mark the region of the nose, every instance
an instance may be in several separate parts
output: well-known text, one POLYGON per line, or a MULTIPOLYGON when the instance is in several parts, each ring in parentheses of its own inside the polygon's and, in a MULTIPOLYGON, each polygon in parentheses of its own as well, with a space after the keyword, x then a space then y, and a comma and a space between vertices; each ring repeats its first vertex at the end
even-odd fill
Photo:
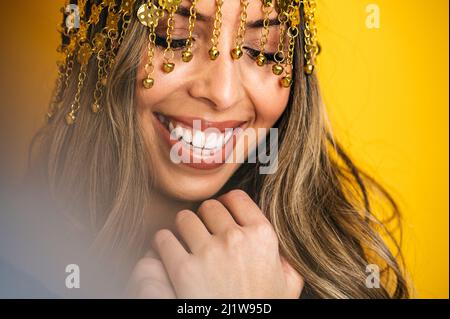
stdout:
POLYGON ((239 63, 238 61, 233 61, 227 50, 228 45, 224 45, 221 49, 219 58, 215 61, 211 61, 206 51, 206 56, 202 57, 203 61, 199 71, 189 90, 192 97, 204 100, 217 110, 222 111, 232 107, 237 104, 243 99, 244 93, 244 88, 241 77, 239 63))

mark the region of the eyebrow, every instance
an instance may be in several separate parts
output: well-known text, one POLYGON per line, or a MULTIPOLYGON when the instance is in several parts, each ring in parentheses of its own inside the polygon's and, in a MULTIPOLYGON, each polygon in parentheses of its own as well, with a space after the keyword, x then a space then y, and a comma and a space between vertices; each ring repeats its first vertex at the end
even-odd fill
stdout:
MULTIPOLYGON (((247 23, 247 27, 250 28, 262 28, 264 25, 264 19, 261 19, 253 21, 247 23)), ((190 14, 190 9, 186 7, 180 5, 176 13, 177 14, 181 16, 189 18, 190 14)), ((215 19, 211 17, 197 12, 196 15, 198 21, 211 22, 215 19)), ((276 18, 272 18, 274 19, 269 19, 269 21, 268 25, 271 26, 275 26, 280 24, 279 20, 276 18)))

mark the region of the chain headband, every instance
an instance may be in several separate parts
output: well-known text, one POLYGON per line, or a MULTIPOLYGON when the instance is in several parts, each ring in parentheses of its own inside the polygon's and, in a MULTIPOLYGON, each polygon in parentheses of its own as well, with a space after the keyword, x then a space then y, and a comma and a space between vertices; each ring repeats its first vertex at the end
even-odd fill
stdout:
MULTIPOLYGON (((161 68, 165 74, 175 71, 175 57, 172 34, 176 24, 176 14, 180 7, 182 0, 67 0, 61 11, 65 17, 59 29, 63 39, 62 44, 58 49, 61 57, 57 63, 58 73, 54 94, 47 115, 50 120, 61 107, 63 97, 76 64, 79 66, 76 91, 69 110, 65 117, 67 125, 74 124, 81 106, 80 102, 86 80, 88 68, 92 65, 97 69, 97 80, 93 94, 92 113, 99 113, 104 102, 103 91, 108 82, 109 73, 114 63, 117 52, 125 37, 133 17, 137 17, 138 21, 148 29, 147 50, 147 61, 145 65, 146 78, 141 82, 144 89, 151 89, 156 81, 153 77, 155 68, 154 61, 157 43, 156 28, 166 16, 163 61, 161 68)), ((317 39, 316 8, 316 0, 244 0, 240 0, 241 13, 234 47, 229 54, 235 62, 242 57, 246 31, 248 6, 253 1, 260 2, 263 21, 258 55, 255 56, 255 61, 258 66, 268 65, 268 59, 265 49, 271 28, 270 16, 275 10, 280 31, 277 51, 272 58, 274 62, 272 69, 273 74, 280 77, 280 86, 288 88, 292 85, 295 48, 298 38, 303 30, 304 60, 303 70, 306 75, 314 74, 316 58, 320 51, 317 39)), ((208 53, 211 60, 216 61, 220 55, 219 47, 222 23, 222 8, 225 0, 191 0, 189 9, 188 37, 184 44, 180 59, 187 64, 194 58, 193 50, 194 34, 197 17, 197 4, 201 1, 213 1, 216 7, 210 46, 208 53)))

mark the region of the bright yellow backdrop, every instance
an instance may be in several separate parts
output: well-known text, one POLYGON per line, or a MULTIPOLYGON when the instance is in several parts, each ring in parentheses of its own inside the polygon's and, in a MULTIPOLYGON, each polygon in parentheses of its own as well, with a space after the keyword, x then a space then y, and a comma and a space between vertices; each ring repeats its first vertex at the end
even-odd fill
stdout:
POLYGON ((319 0, 320 31, 319 36, 323 49, 319 62, 321 85, 327 106, 335 132, 356 160, 392 191, 403 211, 405 231, 403 247, 408 267, 416 288, 416 298, 449 298, 449 292, 449 95, 449 39, 448 0, 432 0, 424 2, 417 0, 380 0, 376 1, 354 0, 319 0), (380 29, 370 29, 366 27, 366 8, 367 4, 377 4, 380 10, 380 29))
MULTIPOLYGON (((417 0, 318 0, 320 21, 319 38, 324 50, 319 61, 319 70, 323 91, 335 132, 356 160, 382 181, 393 192, 403 211, 405 222, 405 236, 404 249, 408 266, 417 289, 416 297, 427 298, 431 297, 448 298, 449 247, 448 146, 449 121, 448 79, 448 0, 421 1, 417 0), (372 2, 380 7, 380 29, 367 29, 366 24, 366 6, 372 2)), ((12 159, 8 173, 14 178, 23 168, 27 145, 32 134, 43 118, 56 74, 55 62, 58 37, 54 27, 60 20, 59 9, 64 1, 47 0, 43 1, 24 0, 4 3, 0 12, 0 49, 1 89, 0 125, 5 138, 0 139, 2 147, 7 147, 8 152, 2 154, 1 161, 12 159)))

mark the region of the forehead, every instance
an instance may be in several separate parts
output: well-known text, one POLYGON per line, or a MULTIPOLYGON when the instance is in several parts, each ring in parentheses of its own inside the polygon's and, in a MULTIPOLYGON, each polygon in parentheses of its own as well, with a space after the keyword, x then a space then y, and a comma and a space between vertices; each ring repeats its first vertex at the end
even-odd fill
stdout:
MULTIPOLYGON (((240 19, 242 9, 241 8, 241 0, 223 0, 223 4, 221 10, 222 15, 222 19, 224 23, 237 23, 240 19)), ((217 0, 199 0, 196 5, 197 11, 200 14, 208 18, 212 22, 215 17, 217 9, 217 0)), ((262 8, 262 0, 249 0, 247 11, 247 21, 253 21, 265 18, 262 8)), ((192 1, 188 0, 182 0, 181 5, 183 7, 189 9, 191 5, 192 1)), ((268 17, 272 19, 278 17, 274 8, 273 11, 268 17)))

